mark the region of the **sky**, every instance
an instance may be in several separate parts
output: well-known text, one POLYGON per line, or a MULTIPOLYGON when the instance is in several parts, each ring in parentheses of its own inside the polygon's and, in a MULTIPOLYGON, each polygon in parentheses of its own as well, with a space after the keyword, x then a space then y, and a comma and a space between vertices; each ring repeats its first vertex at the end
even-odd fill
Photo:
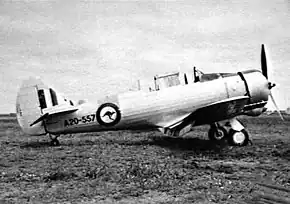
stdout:
MULTIPOLYGON (((89 101, 94 101, 103 96, 127 91, 136 85, 136 79, 152 80, 154 75, 175 71, 191 71, 193 66, 205 72, 235 72, 251 69, 260 69, 260 51, 262 42, 266 45, 271 61, 269 79, 277 84, 272 92, 280 109, 285 109, 290 106, 290 0, 274 0, 270 1, 254 0, 225 0, 213 1, 209 0, 183 1, 82 1, 65 0, 59 1, 28 1, 0 0, 0 113, 6 113, 15 112, 15 103, 17 92, 23 80, 31 76, 37 76, 55 87, 67 97, 74 100, 85 99, 89 101)), ((268 108, 274 108, 270 102, 268 108)))

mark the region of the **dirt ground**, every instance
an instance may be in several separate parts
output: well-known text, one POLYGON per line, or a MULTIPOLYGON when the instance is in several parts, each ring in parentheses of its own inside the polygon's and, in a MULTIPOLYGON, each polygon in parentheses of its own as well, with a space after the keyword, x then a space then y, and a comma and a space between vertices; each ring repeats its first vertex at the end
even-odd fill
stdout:
POLYGON ((287 197, 290 193, 271 189, 260 185, 257 183, 265 183, 290 189, 290 115, 284 122, 274 115, 257 118, 245 118, 241 119, 249 132, 253 141, 253 145, 244 147, 230 147, 225 144, 212 144, 207 138, 208 127, 199 127, 182 138, 171 138, 162 136, 160 132, 109 132, 71 135, 66 135, 60 138, 61 146, 55 147, 49 146, 49 137, 28 137, 21 132, 15 120, 0 120, 0 203, 141 203, 243 203, 263 203, 259 196, 259 192, 269 195, 273 194, 281 198, 287 197))

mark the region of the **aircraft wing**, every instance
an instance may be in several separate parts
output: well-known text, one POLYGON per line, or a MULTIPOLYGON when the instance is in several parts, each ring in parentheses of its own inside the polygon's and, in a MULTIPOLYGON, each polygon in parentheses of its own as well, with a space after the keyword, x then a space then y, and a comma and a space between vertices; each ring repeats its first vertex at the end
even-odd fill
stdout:
POLYGON ((194 126, 205 124, 210 124, 214 122, 234 117, 239 113, 243 111, 244 106, 247 104, 249 97, 247 96, 237 96, 239 97, 234 97, 216 102, 195 110, 192 113, 182 116, 179 121, 175 121, 166 125, 158 129, 162 132, 171 136, 179 136, 186 133, 190 131, 193 125, 194 126))
POLYGON ((208 124, 225 119, 231 118, 242 112, 244 107, 248 102, 249 97, 247 96, 237 96, 239 97, 234 97, 220 101, 211 104, 196 110, 196 111, 191 114, 190 117, 194 122, 195 125, 208 124))
POLYGON ((45 109, 44 114, 41 116, 36 120, 32 123, 29 125, 32 126, 44 120, 49 117, 61 114, 66 114, 74 112, 78 110, 79 109, 73 106, 67 106, 57 105, 59 106, 54 106, 50 108, 45 109))

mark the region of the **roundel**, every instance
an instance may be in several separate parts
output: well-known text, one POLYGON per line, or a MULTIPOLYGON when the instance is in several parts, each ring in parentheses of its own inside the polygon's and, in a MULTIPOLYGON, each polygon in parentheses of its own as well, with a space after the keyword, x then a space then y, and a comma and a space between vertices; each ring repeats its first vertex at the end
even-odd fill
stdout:
POLYGON ((112 103, 104 103, 106 104, 102 104, 98 109, 96 114, 97 118, 98 123, 105 126, 111 126, 115 125, 119 122, 121 118, 121 114, 119 110, 118 106, 112 103))

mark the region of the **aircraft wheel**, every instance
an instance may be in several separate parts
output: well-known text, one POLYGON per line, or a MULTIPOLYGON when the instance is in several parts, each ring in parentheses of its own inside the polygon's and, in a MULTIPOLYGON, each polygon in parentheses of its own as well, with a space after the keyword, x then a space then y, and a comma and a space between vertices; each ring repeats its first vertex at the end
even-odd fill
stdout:
POLYGON ((50 134, 49 135, 49 136, 51 140, 51 146, 59 146, 60 144, 59 140, 58 139, 59 135, 52 136, 54 135, 50 134))
POLYGON ((208 136, 211 141, 220 141, 225 139, 226 137, 227 139, 227 130, 223 127, 219 126, 217 127, 212 127, 209 129, 208 136))
POLYGON ((59 146, 60 144, 59 140, 55 139, 51 141, 51 145, 54 146, 59 146))
POLYGON ((249 142, 249 135, 245 129, 240 130, 242 131, 237 131, 232 129, 229 132, 229 143, 234 146, 246 146, 249 142))

